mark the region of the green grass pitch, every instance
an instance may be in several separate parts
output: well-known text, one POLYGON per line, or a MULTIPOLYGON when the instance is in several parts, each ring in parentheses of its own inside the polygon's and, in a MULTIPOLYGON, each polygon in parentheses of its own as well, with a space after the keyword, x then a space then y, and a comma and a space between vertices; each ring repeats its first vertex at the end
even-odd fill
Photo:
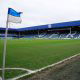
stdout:
MULTIPOLYGON (((6 67, 17 67, 31 69, 33 70, 41 68, 49 65, 64 59, 75 54, 76 54, 80 53, 80 40, 48 40, 50 39, 46 40, 45 39, 39 40, 35 39, 34 41, 34 39, 30 40, 26 39, 16 39, 12 40, 8 40, 7 43, 7 48, 6 63, 6 67)), ((3 40, 0 40, 0 67, 2 67, 2 60, 3 44, 3 40)))

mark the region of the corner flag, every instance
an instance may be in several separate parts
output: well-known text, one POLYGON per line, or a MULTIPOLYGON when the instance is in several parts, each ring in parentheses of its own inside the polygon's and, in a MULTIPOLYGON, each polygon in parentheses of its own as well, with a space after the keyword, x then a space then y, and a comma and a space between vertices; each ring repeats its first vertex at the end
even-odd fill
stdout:
POLYGON ((8 11, 8 22, 19 23, 21 23, 22 22, 21 15, 22 12, 18 12, 11 8, 9 8, 8 11))
POLYGON ((9 22, 16 23, 21 23, 22 21, 20 16, 22 12, 18 12, 11 8, 9 8, 8 11, 6 25, 5 33, 4 44, 3 53, 3 57, 2 70, 2 80, 5 80, 5 70, 6 58, 6 52, 7 44, 7 40, 8 28, 8 24, 9 22))

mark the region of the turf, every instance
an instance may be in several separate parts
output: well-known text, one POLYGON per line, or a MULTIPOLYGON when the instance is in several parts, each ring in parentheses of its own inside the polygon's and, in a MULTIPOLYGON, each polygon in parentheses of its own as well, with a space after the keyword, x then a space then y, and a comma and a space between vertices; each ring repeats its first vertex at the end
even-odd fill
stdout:
MULTIPOLYGON (((21 75, 27 73, 26 71, 16 70, 6 70, 5 73, 5 77, 6 79, 11 78, 13 78, 21 75)), ((2 71, 0 69, 0 77, 2 75, 2 71)))
MULTIPOLYGON (((6 67, 15 67, 26 68, 34 70, 37 69, 41 68, 54 63, 64 59, 65 58, 66 58, 75 54, 76 54, 80 53, 80 40, 48 40, 50 39, 46 40, 45 39, 39 40, 35 40, 31 39, 33 40, 21 39, 16 39, 12 40, 8 40, 7 43, 7 48, 6 63, 6 67)), ((0 67, 2 67, 2 56, 3 44, 3 40, 0 40, 0 67)))

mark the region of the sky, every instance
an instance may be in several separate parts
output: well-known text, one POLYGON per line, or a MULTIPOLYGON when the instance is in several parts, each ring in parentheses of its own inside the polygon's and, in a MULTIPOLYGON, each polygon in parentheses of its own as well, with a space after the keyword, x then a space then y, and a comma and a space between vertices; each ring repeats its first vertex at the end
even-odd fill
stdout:
POLYGON ((30 27, 40 25, 50 24, 64 22, 71 21, 80 20, 80 0, 0 0, 0 27, 5 27, 6 25, 7 16, 7 12, 9 7, 15 9, 16 11, 23 12, 22 16, 21 14, 22 22, 21 24, 10 23, 9 25, 9 28, 15 28, 30 27))

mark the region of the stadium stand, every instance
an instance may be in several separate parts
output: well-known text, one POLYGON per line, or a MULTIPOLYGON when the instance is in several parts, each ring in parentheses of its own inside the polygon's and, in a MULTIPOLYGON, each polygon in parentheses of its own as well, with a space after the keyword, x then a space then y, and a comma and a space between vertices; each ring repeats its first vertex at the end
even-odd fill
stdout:
MULTIPOLYGON (((7 34, 8 38, 42 38, 57 39, 70 39, 74 38, 75 39, 80 38, 80 21, 72 21, 70 22, 66 22, 53 24, 45 25, 30 27, 22 28, 18 29, 14 29, 10 28, 8 30, 8 36, 7 34), (51 27, 48 26, 51 25, 51 27)), ((5 31, 5 28, 0 28, 0 38, 4 38, 5 34, 4 35, 5 31)))

